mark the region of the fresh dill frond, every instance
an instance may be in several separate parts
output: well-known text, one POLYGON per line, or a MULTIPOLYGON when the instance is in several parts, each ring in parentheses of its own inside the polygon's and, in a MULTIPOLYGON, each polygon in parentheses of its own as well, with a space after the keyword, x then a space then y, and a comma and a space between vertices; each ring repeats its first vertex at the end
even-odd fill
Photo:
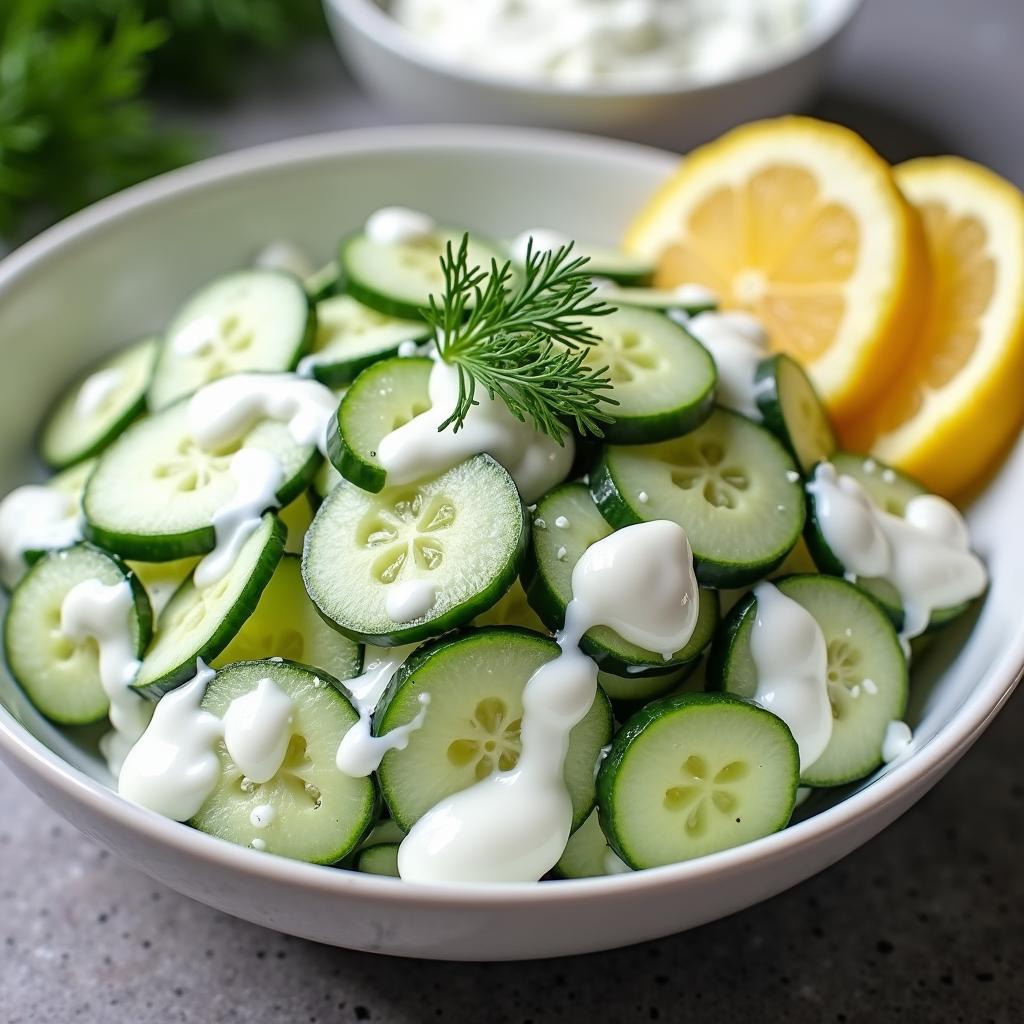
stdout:
POLYGON ((440 357, 458 370, 458 396, 455 408, 439 429, 459 430, 477 399, 477 388, 482 388, 492 399, 501 400, 515 416, 563 445, 567 420, 583 435, 602 436, 601 424, 612 419, 605 407, 618 403, 606 393, 613 387, 606 367, 595 368, 587 363, 590 348, 600 340, 588 321, 613 312, 613 308, 594 297, 596 290, 584 268, 587 257, 572 257, 572 242, 554 251, 535 251, 531 240, 521 278, 517 280, 508 261, 502 265, 492 260, 489 271, 468 265, 468 235, 464 235, 457 252, 450 243, 440 261, 446 287, 440 299, 431 296, 428 316, 440 357))

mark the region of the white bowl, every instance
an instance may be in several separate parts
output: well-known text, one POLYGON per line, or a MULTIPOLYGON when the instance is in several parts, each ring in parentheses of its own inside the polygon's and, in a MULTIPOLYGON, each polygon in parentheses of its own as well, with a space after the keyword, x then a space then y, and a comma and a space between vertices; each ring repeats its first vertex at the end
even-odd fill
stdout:
MULTIPOLYGON (((536 885, 420 885, 284 860, 217 840, 124 802, 106 787, 110 780, 85 736, 60 732, 36 714, 7 674, 0 675, 0 755, 31 788, 81 830, 135 866, 186 895, 261 925, 339 946, 422 957, 469 959, 515 959, 578 953, 632 943, 682 930, 741 909, 799 882, 850 852, 900 815, 964 754, 1011 692, 1024 663, 1024 620, 1019 611, 1019 582, 1024 576, 1024 550, 1018 520, 1024 497, 1024 446, 1020 446, 969 514, 974 537, 992 569, 992 587, 969 638, 967 625, 939 639, 917 680, 911 716, 917 738, 911 753, 836 804, 772 837, 704 859, 628 875, 536 885)), ((62 383, 105 349, 162 325, 188 291, 211 276, 245 263, 267 238, 292 237, 326 258, 340 234, 359 225, 369 211, 384 204, 403 203, 504 236, 528 224, 543 224, 599 242, 614 242, 640 204, 676 165, 669 155, 630 145, 544 132, 438 128, 370 130, 283 143, 213 160, 134 188, 57 225, 0 263, 0 347, 6 363, 0 386, 0 488, 7 490, 32 472, 28 455, 37 418, 62 383)))
POLYGON ((387 0, 323 0, 328 24, 349 68, 365 89, 398 108, 426 119, 563 128, 616 136, 677 149, 688 148, 713 137, 743 121, 789 113, 804 108, 819 86, 834 43, 861 4, 861 0, 809 0, 807 30, 792 44, 770 49, 741 74, 695 83, 682 76, 657 87, 627 83, 580 87, 516 80, 461 67, 433 55, 386 13, 387 0))

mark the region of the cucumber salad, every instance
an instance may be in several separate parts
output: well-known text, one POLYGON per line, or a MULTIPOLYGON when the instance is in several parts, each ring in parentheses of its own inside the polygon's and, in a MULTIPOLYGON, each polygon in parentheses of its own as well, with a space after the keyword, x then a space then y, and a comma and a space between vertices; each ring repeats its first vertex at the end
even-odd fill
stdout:
POLYGON ((697 285, 658 291, 645 260, 536 229, 500 242, 398 207, 375 211, 323 269, 283 242, 191 295, 159 337, 144 337, 102 361, 58 398, 41 427, 38 452, 55 475, 12 491, 0 504, 0 574, 10 594, 3 637, 8 668, 38 712, 66 728, 106 723, 100 747, 123 798, 254 851, 422 882, 532 882, 653 868, 734 847, 784 828, 807 789, 847 786, 906 754, 914 742, 906 717, 912 640, 955 619, 987 588, 987 573, 954 506, 867 456, 839 451, 828 415, 799 363, 769 351, 765 330, 752 316, 717 310, 715 296, 697 285))

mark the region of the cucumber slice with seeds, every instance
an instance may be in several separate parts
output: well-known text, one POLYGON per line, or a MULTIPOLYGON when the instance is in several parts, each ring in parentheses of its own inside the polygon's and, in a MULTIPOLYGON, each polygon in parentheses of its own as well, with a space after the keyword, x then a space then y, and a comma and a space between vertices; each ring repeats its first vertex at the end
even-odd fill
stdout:
MULTIPOLYGON (((470 631, 456 638, 442 640, 418 650, 395 675, 374 719, 374 732, 380 735, 411 720, 421 709, 419 694, 430 693, 430 703, 423 726, 411 734, 407 748, 386 753, 378 776, 382 794, 396 823, 405 831, 440 800, 497 771, 511 770, 517 762, 521 749, 519 729, 522 716, 522 690, 538 667, 558 656, 559 648, 552 640, 523 630, 494 627, 470 631)), ((599 688, 592 708, 571 733, 564 777, 575 809, 573 828, 581 825, 595 804, 594 768, 602 748, 611 740, 613 720, 607 699, 599 688)))
POLYGON ((237 486, 230 474, 231 457, 241 446, 265 449, 277 457, 284 471, 284 482, 276 495, 279 504, 286 505, 305 489, 319 465, 320 455, 314 447, 296 445, 286 424, 266 420, 259 423, 231 451, 208 452, 196 446, 187 427, 188 401, 183 402, 134 424, 105 451, 89 479, 83 499, 87 536, 98 544, 127 558, 145 561, 166 561, 211 551, 216 543, 212 516, 232 497, 237 486))
POLYGON ((634 307, 664 312, 679 311, 689 316, 693 316, 717 309, 717 302, 711 297, 696 299, 677 289, 662 289, 647 287, 604 287, 599 290, 599 298, 610 305, 618 307, 634 307))
POLYGON ((789 730, 779 718, 753 704, 722 694, 682 694, 654 702, 637 713, 620 729, 599 771, 597 783, 601 825, 611 847, 631 868, 642 869, 683 861, 738 846, 780 830, 789 822, 795 803, 799 772, 798 749, 789 730))
POLYGON ((356 870, 361 872, 391 877, 400 877, 398 866, 399 843, 390 843, 369 846, 360 851, 356 859, 356 870))
POLYGON ((376 454, 379 443, 386 435, 430 408, 428 384, 433 361, 426 358, 399 358, 395 357, 378 362, 364 370, 346 392, 328 429, 327 439, 328 457, 342 476, 367 491, 380 492, 386 484, 386 472, 377 460, 376 454))
POLYGON ((327 299, 317 305, 317 331, 312 353, 303 359, 303 366, 308 366, 316 379, 332 388, 352 382, 363 369, 382 359, 396 356, 402 342, 422 342, 430 338, 430 330, 422 320, 407 320, 388 316, 366 306, 350 296, 342 295, 327 299))
POLYGON ((24 576, 11 596, 4 627, 5 658, 12 675, 38 710, 50 720, 71 726, 101 721, 107 714, 110 702, 100 680, 98 647, 92 639, 79 643, 66 636, 60 628, 63 600, 77 584, 93 579, 110 586, 129 581, 134 598, 130 619, 132 646, 140 657, 151 636, 151 610, 143 588, 120 560, 88 544, 81 544, 45 555, 24 576))
POLYGON ((259 527, 242 547, 230 570, 219 582, 200 589, 190 577, 176 591, 159 617, 154 640, 145 657, 134 685, 136 689, 154 699, 194 677, 197 657, 209 664, 223 651, 253 613, 282 556, 285 537, 284 525, 273 514, 267 513, 259 527))
MULTIPOLYGON (((804 574, 777 581, 778 590, 801 605, 816 619, 825 636, 828 655, 828 690, 833 709, 833 735, 822 757, 803 770, 801 784, 817 787, 838 786, 863 778, 880 766, 882 743, 888 723, 904 717, 908 691, 907 664, 891 622, 872 599, 841 578, 804 574)), ((749 645, 756 611, 756 599, 751 595, 731 612, 709 664, 709 684, 750 700, 756 692, 757 676, 749 645)))
POLYGON ((693 550, 697 578, 705 587, 743 587, 763 577, 780 564, 799 539, 804 524, 805 508, 799 476, 791 457, 772 434, 740 415, 719 407, 706 422, 686 436, 652 445, 607 447, 590 480, 591 493, 603 516, 615 527, 664 518, 684 526, 693 550))
MULTIPOLYGON (((890 514, 902 517, 910 500, 929 493, 925 487, 913 478, 871 457, 852 453, 842 452, 834 455, 830 460, 839 474, 850 476, 858 482, 877 506, 890 514)), ((806 539, 816 566, 821 572, 846 577, 846 568, 830 548, 819 525, 814 494, 808 493, 808 508, 809 512, 806 539)), ((904 619, 902 603, 896 588, 885 579, 858 578, 853 582, 881 604, 898 630, 902 628, 904 619)), ((933 611, 926 631, 938 630, 963 614, 973 602, 968 602, 933 611)))
POLYGON ((103 360, 64 394, 47 417, 40 439, 40 453, 47 463, 57 469, 68 467, 98 454, 122 433, 127 426, 145 410, 145 398, 152 374, 158 343, 156 338, 146 338, 103 360))
MULTIPOLYGON (((449 243, 457 253, 464 234, 461 230, 441 228, 430 236, 410 243, 388 244, 373 241, 363 233, 343 241, 339 250, 340 288, 363 304, 389 316, 415 321, 428 309, 430 296, 443 294, 445 285, 440 262, 449 243)), ((490 243, 478 237, 470 236, 468 250, 468 266, 488 270, 493 260, 501 267, 506 261, 504 254, 490 243)))
POLYGON ((818 462, 830 458, 836 450, 837 444, 828 414, 810 379, 799 363, 786 354, 776 354, 760 362, 755 373, 755 391, 757 404, 765 426, 778 438, 792 455, 801 471, 805 474, 818 462))
POLYGON ((316 325, 315 309, 297 277, 279 271, 252 269, 220 277, 199 290, 187 301, 169 325, 157 361, 148 396, 150 409, 160 410, 214 380, 243 371, 291 371, 312 344, 316 325))
POLYGON ((285 554, 277 566, 256 607, 227 646, 213 661, 213 667, 220 667, 234 662, 266 659, 277 656, 306 665, 326 673, 336 680, 346 680, 358 675, 362 668, 362 650, 359 645, 330 627, 317 612, 303 586, 299 557, 285 554))
MULTIPOLYGON (((613 529, 602 516, 584 485, 572 483, 556 487, 539 503, 533 517, 532 542, 524 564, 523 579, 529 603, 552 632, 564 625, 565 610, 572 595, 571 576, 576 563, 588 547, 612 533, 613 529)), ((711 641, 719 620, 717 595, 713 591, 701 590, 698 620, 691 640, 667 662, 661 655, 629 643, 608 627, 596 627, 588 631, 581 644, 583 650, 607 671, 622 674, 633 672, 663 672, 675 665, 695 659, 711 641)))
MULTIPOLYGON (((96 459, 90 459, 57 473, 45 482, 45 486, 57 489, 70 496, 73 501, 72 508, 76 506, 80 508, 82 497, 86 483, 96 463, 96 459)), ((46 554, 49 549, 28 549, 23 552, 22 558, 26 569, 46 554)), ((4 589, 9 589, 9 581, 3 584, 4 589)))
POLYGON ((653 442, 677 436, 691 430, 705 420, 713 411, 717 378, 714 361, 706 350, 681 327, 659 312, 635 308, 624 308, 594 321, 593 330, 599 340, 587 350, 586 362, 595 368, 606 367, 615 391, 608 393, 618 404, 605 409, 615 419, 601 426, 607 443, 618 444, 653 442))
POLYGON ((222 742, 217 746, 223 772, 217 787, 190 822, 193 827, 226 840, 290 858, 320 864, 335 864, 352 850, 372 824, 377 801, 371 779, 350 777, 336 770, 335 758, 339 740, 359 717, 344 694, 323 675, 288 661, 239 662, 219 671, 207 689, 201 707, 222 718, 232 701, 253 691, 267 677, 292 700, 291 736, 281 768, 268 782, 257 784, 242 777, 222 742))
POLYGON ((464 623, 495 603, 515 581, 527 540, 525 512, 514 482, 505 470, 490 457, 481 454, 428 481, 371 494, 346 481, 339 484, 324 501, 308 532, 303 561, 303 575, 307 590, 323 616, 351 638, 385 646, 410 643, 435 636, 464 623), (388 602, 394 587, 408 584, 433 588, 434 601, 429 610, 407 622, 396 622, 388 613, 388 602))

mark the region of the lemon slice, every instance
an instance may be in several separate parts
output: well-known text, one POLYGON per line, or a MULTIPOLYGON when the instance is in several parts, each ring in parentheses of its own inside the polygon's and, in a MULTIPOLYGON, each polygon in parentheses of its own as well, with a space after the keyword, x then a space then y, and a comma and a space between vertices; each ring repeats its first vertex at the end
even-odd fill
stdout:
POLYGON ((859 136, 840 126, 808 118, 792 117, 748 124, 693 152, 651 201, 626 234, 626 248, 658 261, 655 285, 668 288, 687 282, 701 283, 716 292, 724 308, 747 310, 757 316, 768 330, 773 350, 786 351, 806 366, 832 413, 846 419, 872 402, 905 357, 911 325, 920 306, 928 275, 920 223, 896 187, 889 166, 859 136))
POLYGON ((1024 197, 1018 189, 987 169, 958 157, 917 159, 895 168, 897 183, 922 215, 933 271, 931 298, 906 366, 869 417, 844 429, 844 440, 920 478, 929 488, 946 495, 957 495, 978 479, 1019 431, 1024 417, 1024 197))

